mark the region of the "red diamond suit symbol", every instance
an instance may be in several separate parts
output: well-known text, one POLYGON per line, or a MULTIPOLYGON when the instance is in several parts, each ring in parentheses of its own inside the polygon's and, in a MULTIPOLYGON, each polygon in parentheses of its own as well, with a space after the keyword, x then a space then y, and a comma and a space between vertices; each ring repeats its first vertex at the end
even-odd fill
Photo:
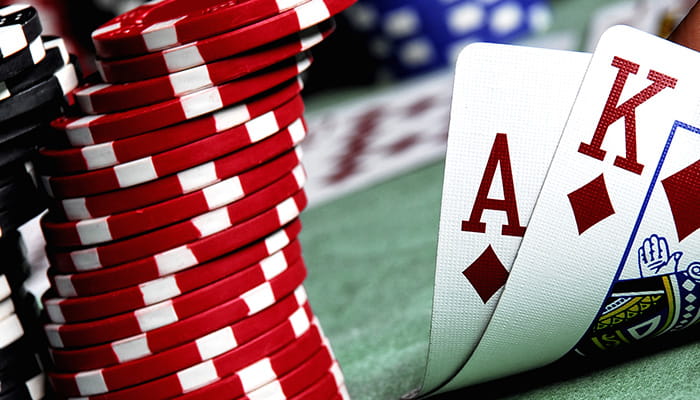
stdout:
POLYGON ((499 259, 490 244, 485 251, 468 267, 463 271, 463 275, 466 277, 482 300, 485 304, 506 282, 508 277, 508 272, 499 259))
POLYGON ((662 183, 670 206, 678 236, 678 240, 681 241, 697 230, 700 226, 700 159, 689 166, 662 180, 662 183))
POLYGON ((608 194, 607 188, 603 174, 567 195, 571 205, 580 235, 593 226, 615 213, 608 194))

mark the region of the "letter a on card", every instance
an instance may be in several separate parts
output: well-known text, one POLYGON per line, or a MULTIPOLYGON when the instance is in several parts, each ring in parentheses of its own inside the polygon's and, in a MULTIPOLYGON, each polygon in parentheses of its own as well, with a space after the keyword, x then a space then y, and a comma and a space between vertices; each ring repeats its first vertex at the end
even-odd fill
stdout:
POLYGON ((467 47, 461 54, 457 64, 443 189, 430 348, 425 379, 421 394, 429 393, 448 381, 463 365, 480 339, 498 302, 547 170, 590 57, 588 54, 493 44, 475 44, 467 47))

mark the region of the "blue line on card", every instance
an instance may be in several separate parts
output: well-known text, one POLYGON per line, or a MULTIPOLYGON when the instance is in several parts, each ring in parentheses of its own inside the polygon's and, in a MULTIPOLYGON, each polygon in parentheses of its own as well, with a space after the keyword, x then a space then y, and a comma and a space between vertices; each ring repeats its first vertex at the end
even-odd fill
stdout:
MULTIPOLYGON (((612 280, 599 311, 592 323, 593 324, 604 311, 605 307, 605 300, 610 297, 614 286, 618 281, 628 258, 637 235, 643 218, 646 211, 663 166, 669 151, 672 142, 678 129, 681 128, 700 135, 700 128, 676 120, 671 129, 659 161, 646 194, 641 208, 635 223, 626 247, 613 280, 612 280)), ((581 340, 585 337, 585 332, 584 335, 579 341, 575 348, 579 346, 581 340)))
POLYGON ((648 190, 629 239, 616 273, 608 292, 606 298, 610 296, 612 288, 619 278, 627 261, 644 215, 645 214, 653 192, 659 177, 662 168, 668 154, 669 149, 678 128, 681 128, 696 134, 700 134, 700 128, 696 127, 690 125, 676 120, 673 125, 658 164, 655 171, 648 190))

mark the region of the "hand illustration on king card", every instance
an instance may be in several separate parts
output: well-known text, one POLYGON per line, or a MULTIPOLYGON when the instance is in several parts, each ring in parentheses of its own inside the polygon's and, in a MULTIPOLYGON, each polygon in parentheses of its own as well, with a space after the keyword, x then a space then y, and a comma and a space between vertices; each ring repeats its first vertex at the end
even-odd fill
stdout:
POLYGON ((654 234, 644 240, 642 245, 638 250, 638 261, 641 277, 648 277, 671 274, 684 271, 684 268, 679 269, 679 262, 683 254, 681 251, 670 254, 668 243, 665 237, 654 234))

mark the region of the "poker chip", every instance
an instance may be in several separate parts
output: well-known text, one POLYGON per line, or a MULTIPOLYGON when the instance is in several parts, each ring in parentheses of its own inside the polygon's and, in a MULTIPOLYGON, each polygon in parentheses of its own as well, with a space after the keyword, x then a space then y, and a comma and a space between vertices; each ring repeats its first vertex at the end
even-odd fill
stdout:
POLYGON ((7 298, 7 299, 0 301, 0 320, 1 320, 7 317, 15 311, 14 306, 14 305, 11 299, 7 298))
POLYGON ((293 79, 309 67, 311 61, 307 57, 298 62, 294 59, 287 63, 281 63, 280 67, 262 74, 254 74, 229 83, 191 93, 178 98, 149 106, 111 114, 94 115, 77 118, 65 118, 54 121, 52 125, 57 129, 62 130, 72 145, 93 145, 123 138, 154 130, 195 118, 245 100, 257 94, 293 79))
POLYGON ((40 213, 45 209, 45 203, 42 201, 43 197, 39 195, 33 185, 23 185, 9 195, 11 197, 3 204, 3 208, 0 211, 0 237, 4 234, 8 234, 13 232, 40 213))
POLYGON ((277 338, 276 331, 289 328, 273 328, 283 324, 292 325, 291 329, 312 318, 313 314, 307 302, 305 290, 301 287, 276 288, 280 292, 288 291, 277 299, 270 295, 270 285, 257 288, 234 300, 230 301, 177 323, 136 336, 105 344, 77 349, 63 349, 51 348, 50 352, 55 364, 65 371, 76 371, 96 369, 122 364, 163 352, 230 325, 237 342, 242 344, 250 342, 268 341, 261 335, 272 335, 277 338))
MULTIPOLYGON (((51 135, 50 129, 43 122, 39 121, 38 123, 24 126, 18 129, 6 131, 5 135, 0 136, 0 168, 5 168, 12 164, 24 163, 30 160, 36 153, 38 144, 43 143, 49 140, 51 135)), ((33 110, 39 112, 39 110, 33 110)))
POLYGON ((237 398, 255 390, 270 380, 283 375, 292 369, 305 373, 310 377, 316 371, 328 368, 332 362, 331 352, 324 345, 319 330, 314 326, 295 341, 272 354, 262 354, 258 359, 253 358, 261 351, 247 359, 243 357, 229 357, 225 354, 167 376, 124 389, 88 397, 88 399, 113 400, 135 398, 144 398, 165 399, 180 395, 198 396, 197 389, 211 387, 210 383, 223 379, 236 383, 228 385, 227 391, 231 397, 237 398))
POLYGON ((54 212, 63 213, 73 220, 85 218, 94 218, 140 208, 198 190, 240 173, 263 163, 288 151, 302 141, 307 134, 303 122, 291 125, 281 132, 232 154, 166 177, 121 190, 85 197, 63 199, 53 204, 54 212))
POLYGON ((259 49, 215 62, 176 72, 168 75, 145 80, 121 84, 93 84, 85 86, 76 92, 76 98, 82 110, 88 114, 110 113, 157 103, 195 91, 228 82, 258 71, 309 50, 330 35, 333 30, 333 23, 324 23, 285 38, 259 49))
POLYGON ((303 103, 300 97, 299 96, 277 108, 233 128, 168 151, 110 167, 79 174, 60 176, 42 176, 41 181, 49 196, 62 198, 83 196, 135 186, 144 183, 191 168, 224 156, 252 143, 260 141, 286 129, 290 124, 300 124, 303 111, 303 103))
POLYGON ((136 286, 129 287, 116 291, 94 296, 74 298, 48 298, 43 301, 49 318, 54 322, 58 323, 86 321, 110 316, 144 307, 170 299, 214 283, 221 284, 232 281, 238 281, 241 285, 262 273, 269 281, 273 276, 271 271, 285 269, 299 258, 301 252, 297 241, 289 247, 281 250, 251 266, 230 265, 230 258, 225 256, 209 263, 136 286))
POLYGON ((36 190, 32 177, 25 171, 22 171, 14 178, 17 178, 4 185, 0 186, 0 210, 26 201, 26 196, 36 190))
POLYGON ((36 400, 43 399, 46 393, 46 380, 44 374, 41 373, 31 378, 22 384, 14 386, 5 391, 0 392, 0 400, 12 400, 27 399, 36 400))
POLYGON ((206 386, 198 390, 192 391, 179 398, 186 399, 196 399, 221 398, 226 393, 233 393, 241 399, 277 398, 288 399, 302 391, 306 386, 320 378, 331 369, 335 361, 332 353, 327 345, 323 344, 311 357, 296 365, 281 367, 270 363, 274 360, 274 356, 251 365, 237 373, 206 386))
POLYGON ((5 347, 14 342, 20 339, 24 334, 24 330, 21 324, 18 316, 14 312, 2 320, 0 320, 0 348, 5 347))
POLYGON ((66 174, 86 171, 109 167, 173 149, 179 146, 190 143, 216 133, 232 128, 263 114, 287 101, 298 94, 300 87, 294 84, 281 87, 277 90, 268 91, 255 96, 248 101, 224 108, 209 115, 196 118, 185 122, 142 134, 101 144, 84 146, 79 148, 51 149, 47 148, 40 151, 40 157, 37 161, 37 166, 40 171, 59 171, 66 174))
POLYGON ((331 367, 326 375, 312 385, 301 392, 291 397, 287 397, 285 392, 281 396, 278 390, 270 389, 275 392, 271 394, 272 398, 286 400, 284 399, 299 400, 325 400, 331 398, 334 400, 349 400, 350 396, 345 386, 345 380, 337 360, 331 367))
MULTIPOLYGON (((66 97, 49 98, 46 103, 38 103, 27 111, 2 122, 3 129, 0 133, 0 144, 4 144, 21 135, 21 133, 41 127, 48 127, 51 120, 63 114, 65 107, 70 100, 66 97)), ((13 102, 0 101, 0 108, 6 107, 13 102)), ((47 98, 43 97, 44 101, 47 98)))
POLYGON ((42 31, 42 28, 38 13, 33 7, 25 4, 14 4, 0 8, 0 60, 4 59, 28 47, 29 43, 36 39, 42 31))
POLYGON ((354 3, 355 0, 311 0, 294 8, 258 22, 205 39, 189 43, 176 47, 129 58, 109 60, 97 60, 97 67, 104 81, 113 83, 142 80, 171 73, 201 65, 253 49, 325 21, 354 3))
MULTIPOLYGON (((25 256, 26 248, 19 233, 15 231, 9 233, 0 240, 0 252, 3 256, 3 262, 0 266, 0 298, 6 298, 3 294, 10 295, 11 286, 15 286, 24 279, 17 278, 23 276, 12 274, 18 270, 17 266, 25 261, 25 256)), ((23 169, 20 174, 25 172, 23 169)), ((27 176, 28 180, 31 177, 27 176)))
POLYGON ((311 355, 321 344, 321 332, 307 318, 306 314, 301 314, 303 319, 288 320, 281 326, 285 329, 278 333, 274 327, 271 331, 272 336, 279 341, 273 342, 266 336, 259 337, 252 345, 240 344, 236 341, 232 327, 226 327, 208 334, 184 345, 147 357, 110 367, 77 373, 51 373, 50 378, 53 386, 59 391, 68 395, 90 396, 110 392, 107 396, 114 398, 121 398, 125 395, 117 390, 131 386, 129 395, 142 397, 147 386, 162 386, 163 382, 150 383, 134 386, 139 380, 150 381, 154 379, 169 380, 166 375, 189 376, 189 380, 181 380, 180 384, 190 381, 190 385, 198 385, 197 379, 208 378, 199 371, 205 365, 213 366, 220 376, 225 376, 234 371, 240 370, 262 358, 268 358, 272 364, 277 363, 279 369, 284 369, 283 362, 297 362, 311 355), (267 339, 267 349, 259 344, 266 342, 262 339, 267 339))
POLYGON ((75 67, 73 63, 69 63, 58 69, 50 78, 22 91, 4 99, 0 105, 0 122, 10 119, 48 102, 66 95, 78 86, 78 75, 75 67))
POLYGON ((0 347, 0 370, 9 370, 21 360, 29 355, 33 354, 33 346, 30 340, 25 337, 23 337, 15 341, 4 347, 0 347))
POLYGON ((307 316, 311 314, 310 308, 304 305, 306 297, 304 290, 297 285, 299 281, 286 280, 278 280, 273 284, 267 284, 247 292, 242 296, 179 322, 148 332, 109 343, 77 349, 51 349, 52 356, 56 357, 56 365, 72 364, 82 369, 86 365, 119 365, 166 351, 230 325, 234 326, 234 336, 238 342, 245 343, 289 319, 300 319, 302 314, 307 316), (217 319, 210 319, 215 316, 221 317, 217 319))
POLYGON ((48 79, 58 70, 70 62, 70 58, 62 38, 54 36, 42 36, 42 43, 46 54, 43 60, 33 67, 3 82, 0 82, 0 101, 10 97, 48 79))
POLYGON ((10 56, 3 58, 0 64, 0 81, 6 81, 20 74, 24 71, 34 66, 44 59, 46 54, 41 38, 36 38, 26 47, 10 56))
POLYGON ((0 399, 39 399, 45 396, 46 382, 43 370, 46 360, 45 345, 37 333, 39 313, 35 299, 23 287, 26 276, 26 261, 24 257, 25 250, 21 236, 17 231, 9 231, 6 237, 0 238, 0 252, 3 256, 3 261, 0 267, 0 399))
MULTIPOLYGON (((102 343, 149 331, 161 326, 175 322, 194 312, 202 312, 207 306, 211 307, 221 301, 220 297, 232 296, 230 293, 220 291, 220 287, 227 287, 223 284, 214 284, 183 295, 169 301, 154 304, 135 311, 99 320, 76 324, 45 324, 45 330, 49 338, 49 342, 55 347, 75 346, 102 343)), ((294 276, 295 269, 290 269, 284 273, 283 277, 294 276)))
POLYGON ((205 38, 247 25, 275 15, 303 3, 308 0, 291 0, 281 2, 277 0, 252 0, 244 2, 223 3, 214 1, 194 4, 185 0, 169 0, 146 4, 109 21, 92 33, 92 37, 98 56, 105 58, 116 57, 127 57, 164 49, 205 38))
POLYGON ((87 219, 76 222, 58 222, 49 214, 42 219, 42 228, 46 239, 55 246, 63 247, 70 246, 83 246, 121 239, 178 222, 232 203, 247 196, 254 196, 269 205, 271 196, 288 192, 290 186, 301 186, 306 178, 302 167, 297 165, 300 161, 299 152, 292 151, 257 167, 199 190, 139 209, 117 214, 102 218, 87 219))
POLYGON ((44 210, 45 206, 38 195, 34 198, 31 198, 20 205, 8 209, 0 210, 0 239, 9 232, 13 232, 44 210))
POLYGON ((290 398, 299 392, 307 385, 331 368, 335 361, 328 345, 324 343, 321 348, 309 358, 305 360, 301 364, 294 366, 292 370, 287 371, 276 365, 268 366, 270 360, 263 360, 246 368, 235 374, 197 390, 188 393, 177 398, 190 399, 219 398, 226 392, 240 393, 244 392, 240 399, 279 398, 290 398), (256 375, 251 372, 257 370, 256 375))
POLYGON ((231 230, 244 230, 248 233, 267 230, 269 226, 280 227, 297 217, 299 212, 305 205, 306 200, 302 191, 296 196, 290 197, 278 203, 268 204, 257 202, 245 202, 249 207, 238 207, 237 203, 208 212, 192 219, 150 233, 101 246, 62 253, 52 250, 47 250, 49 260, 59 272, 76 272, 104 268, 148 257, 160 257, 159 253, 181 248, 187 244, 205 240, 214 235, 231 230))
POLYGON ((0 300, 8 299, 11 293, 11 288, 8 281, 6 276, 4 274, 0 274, 0 300))
POLYGON ((31 387, 35 377, 43 378, 43 373, 41 363, 36 356, 24 356, 22 357, 18 357, 8 368, 0 369, 0 394, 6 393, 19 386, 27 385, 31 387))
POLYGON ((342 385, 337 396, 333 398, 335 399, 333 400, 350 400, 350 396, 345 385, 342 385))
POLYGON ((550 2, 539 0, 491 0, 487 1, 461 0, 442 1, 434 0, 421 1, 409 0, 358 0, 357 4, 349 9, 345 15, 350 23, 352 37, 361 37, 373 59, 367 61, 380 65, 380 72, 384 77, 405 78, 419 75, 442 69, 453 68, 460 50, 473 42, 514 43, 530 35, 546 30, 551 20, 550 2))
MULTIPOLYGON (((58 295, 62 297, 90 296, 145 283, 211 260, 218 256, 218 252, 207 252, 207 250, 221 246, 226 238, 222 237, 219 241, 205 241, 199 246, 191 246, 192 257, 181 260, 162 258, 141 262, 130 263, 106 269, 98 270, 76 274, 57 274, 51 267, 48 271, 48 276, 58 295)), ((266 257, 280 249, 297 236, 301 228, 299 221, 295 221, 282 229, 270 233, 264 238, 253 238, 250 244, 236 251, 231 257, 227 257, 228 262, 234 262, 238 265, 247 265, 266 257)))

